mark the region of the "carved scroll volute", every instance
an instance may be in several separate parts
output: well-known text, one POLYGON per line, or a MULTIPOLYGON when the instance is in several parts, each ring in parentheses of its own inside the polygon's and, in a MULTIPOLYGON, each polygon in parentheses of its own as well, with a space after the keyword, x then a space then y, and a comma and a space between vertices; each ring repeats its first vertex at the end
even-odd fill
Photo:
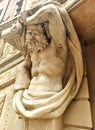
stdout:
POLYGON ((10 44, 22 53, 22 55, 26 56, 24 55, 26 55, 25 40, 25 25, 18 20, 16 21, 18 22, 13 23, 11 27, 3 30, 1 32, 1 38, 3 38, 5 42, 8 42, 10 44))

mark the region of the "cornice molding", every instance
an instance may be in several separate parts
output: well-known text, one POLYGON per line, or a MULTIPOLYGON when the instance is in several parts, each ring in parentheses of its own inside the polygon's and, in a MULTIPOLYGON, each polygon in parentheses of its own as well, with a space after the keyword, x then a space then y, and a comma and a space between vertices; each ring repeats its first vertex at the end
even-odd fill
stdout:
POLYGON ((15 82, 15 78, 12 79, 4 83, 0 84, 0 90, 3 89, 4 89, 4 88, 9 86, 15 82))
POLYGON ((3 62, 0 63, 0 74, 15 66, 23 61, 24 59, 20 52, 19 52, 16 54, 12 55, 12 57, 8 59, 3 62))
POLYGON ((20 63, 24 60, 23 57, 19 57, 18 59, 14 60, 8 64, 5 64, 5 66, 1 68, 0 69, 0 73, 2 73, 15 66, 20 63))
POLYGON ((88 0, 67 0, 65 4, 63 4, 69 13, 70 13, 75 9, 79 7, 88 0))
MULTIPOLYGON (((18 70, 21 66, 23 63, 23 62, 17 65, 15 65, 15 67, 10 68, 12 69, 6 69, 8 70, 0 74, 0 90, 11 85, 15 82, 16 76, 19 70, 18 70)), ((13 60, 13 62, 14 62, 14 61, 13 60)))

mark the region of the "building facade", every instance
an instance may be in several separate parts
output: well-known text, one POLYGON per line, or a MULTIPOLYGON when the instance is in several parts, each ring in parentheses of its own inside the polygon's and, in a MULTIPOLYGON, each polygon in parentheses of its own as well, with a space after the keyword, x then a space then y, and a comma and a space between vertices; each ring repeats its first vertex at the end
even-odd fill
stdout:
MULTIPOLYGON (((64 112, 62 120, 63 123, 62 128, 64 130, 94 130, 95 128, 95 114, 94 105, 95 107, 94 98, 94 89, 95 91, 94 84, 94 76, 95 68, 94 70, 95 58, 94 52, 95 50, 95 44, 94 46, 95 39, 94 35, 95 29, 95 20, 94 16, 95 10, 95 4, 94 0, 90 1, 90 0, 79 1, 75 0, 70 1, 70 0, 57 1, 66 8, 71 18, 80 41, 82 50, 82 54, 84 70, 83 75, 82 81, 78 92, 64 112)), ((19 71, 25 60, 24 54, 21 51, 11 40, 7 35, 9 36, 11 35, 7 33, 7 29, 11 27, 18 19, 22 20, 22 12, 25 16, 24 10, 28 11, 29 15, 31 16, 29 9, 33 8, 38 2, 43 2, 40 0, 33 0, 35 1, 27 0, 14 0, 16 1, 10 0, 1 0, 0 3, 0 23, 1 29, 0 50, 0 129, 3 130, 32 130, 34 127, 29 119, 26 118, 15 112, 13 108, 13 107, 14 85, 19 71), (3 37, 3 33, 5 33, 4 35, 3 37)), ((43 130, 39 128, 38 126, 38 130, 43 130)), ((16 37, 16 34, 15 36, 12 37, 16 37)))

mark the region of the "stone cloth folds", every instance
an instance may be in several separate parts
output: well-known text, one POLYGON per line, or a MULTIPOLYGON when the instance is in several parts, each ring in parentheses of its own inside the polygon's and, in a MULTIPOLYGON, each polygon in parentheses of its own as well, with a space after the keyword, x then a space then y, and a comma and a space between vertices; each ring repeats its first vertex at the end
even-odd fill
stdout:
POLYGON ((44 119, 56 118, 62 115, 72 100, 76 95, 81 85, 81 83, 83 75, 83 67, 82 54, 79 40, 76 33, 71 20, 67 12, 64 7, 59 8, 59 10, 60 13, 63 21, 63 25, 64 23, 67 30, 68 35, 67 38, 67 43, 72 55, 74 63, 74 67, 71 69, 67 83, 63 90, 62 90, 59 92, 32 92, 27 89, 25 90, 21 90, 17 91, 15 95, 13 100, 13 104, 14 108, 17 113, 22 115, 27 118, 35 119, 39 118, 42 119, 46 118, 44 119))

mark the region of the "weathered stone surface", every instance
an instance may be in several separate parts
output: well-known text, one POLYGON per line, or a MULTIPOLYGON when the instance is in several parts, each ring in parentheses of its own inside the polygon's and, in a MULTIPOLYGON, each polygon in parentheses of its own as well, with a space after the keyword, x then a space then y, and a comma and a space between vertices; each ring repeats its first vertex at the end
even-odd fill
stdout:
POLYGON ((82 128, 72 127, 67 126, 62 129, 64 130, 92 130, 87 128, 82 128))
POLYGON ((4 103, 5 99, 5 95, 1 96, 0 97, 0 115, 1 115, 4 103))
POLYGON ((0 48, 0 74, 4 72, 5 71, 6 71, 14 66, 15 66, 19 63, 23 61, 24 59, 20 52, 12 46, 10 44, 6 43, 2 40, 2 43, 0 40, 0 45, 1 43, 0 48))
POLYGON ((84 76, 87 76, 87 68, 86 61, 85 57, 83 57, 84 69, 84 76))
POLYGON ((5 101, 3 109, 0 120, 0 130, 25 130, 25 121, 23 121, 20 119, 19 119, 17 115, 14 111, 12 105, 12 97, 11 93, 7 95, 5 101))
MULTIPOLYGON (((82 41, 90 43, 95 41, 95 14, 94 16, 95 12, 95 0, 87 0, 85 3, 78 8, 77 8, 73 11, 71 13, 72 20, 76 29, 76 30, 79 35, 79 37, 82 41)), ((81 0, 83 1, 85 0, 81 0)))
POLYGON ((27 130, 26 127, 26 123, 27 123, 25 119, 23 118, 21 118, 16 115, 14 119, 15 120, 13 125, 13 129, 11 126, 11 130, 27 130))
MULTIPOLYGON (((2 53, 2 56, 0 58, 0 64, 3 62, 7 61, 9 59, 15 55, 19 53, 17 49, 16 51, 15 47, 14 49, 13 46, 9 45, 11 44, 6 43, 2 53)), ((0 49, 1 52, 2 48, 2 46, 0 49)), ((1 43, 4 44, 4 43, 5 42, 1 43)))
POLYGON ((4 86, 4 88, 2 89, 0 89, 0 96, 2 97, 7 95, 13 87, 13 85, 8 85, 10 86, 4 86))
POLYGON ((92 127, 91 111, 91 110, 89 101, 85 100, 79 100, 77 101, 73 101, 68 108, 64 114, 64 124, 75 126, 80 127, 85 127, 91 129, 92 127))
POLYGON ((27 121, 28 125, 27 130, 63 130, 63 115, 59 117, 54 119, 31 119, 33 120, 30 119, 27 121))
POLYGON ((84 77, 82 83, 81 87, 75 99, 89 99, 89 93, 88 84, 87 77, 84 77))
MULTIPOLYGON (((12 69, 9 69, 1 74, 0 75, 0 89, 4 88, 4 86, 9 86, 10 84, 7 85, 6 83, 7 83, 12 80, 16 78, 17 73, 19 69, 23 63, 22 61, 20 64, 16 65, 17 66, 10 68, 12 69), (5 83, 6 85, 4 85, 5 83)), ((18 60, 18 59, 17 58, 17 60, 18 60)), ((13 60, 13 62, 14 62, 14 61, 13 60)), ((11 63, 10 62, 10 64, 11 64, 11 63)), ((5 67, 6 67, 6 66, 5 65, 5 67)))
POLYGON ((86 46, 86 59, 87 65, 88 79, 90 94, 91 102, 92 114, 93 122, 94 130, 95 130, 95 44, 90 44, 92 45, 86 46))

